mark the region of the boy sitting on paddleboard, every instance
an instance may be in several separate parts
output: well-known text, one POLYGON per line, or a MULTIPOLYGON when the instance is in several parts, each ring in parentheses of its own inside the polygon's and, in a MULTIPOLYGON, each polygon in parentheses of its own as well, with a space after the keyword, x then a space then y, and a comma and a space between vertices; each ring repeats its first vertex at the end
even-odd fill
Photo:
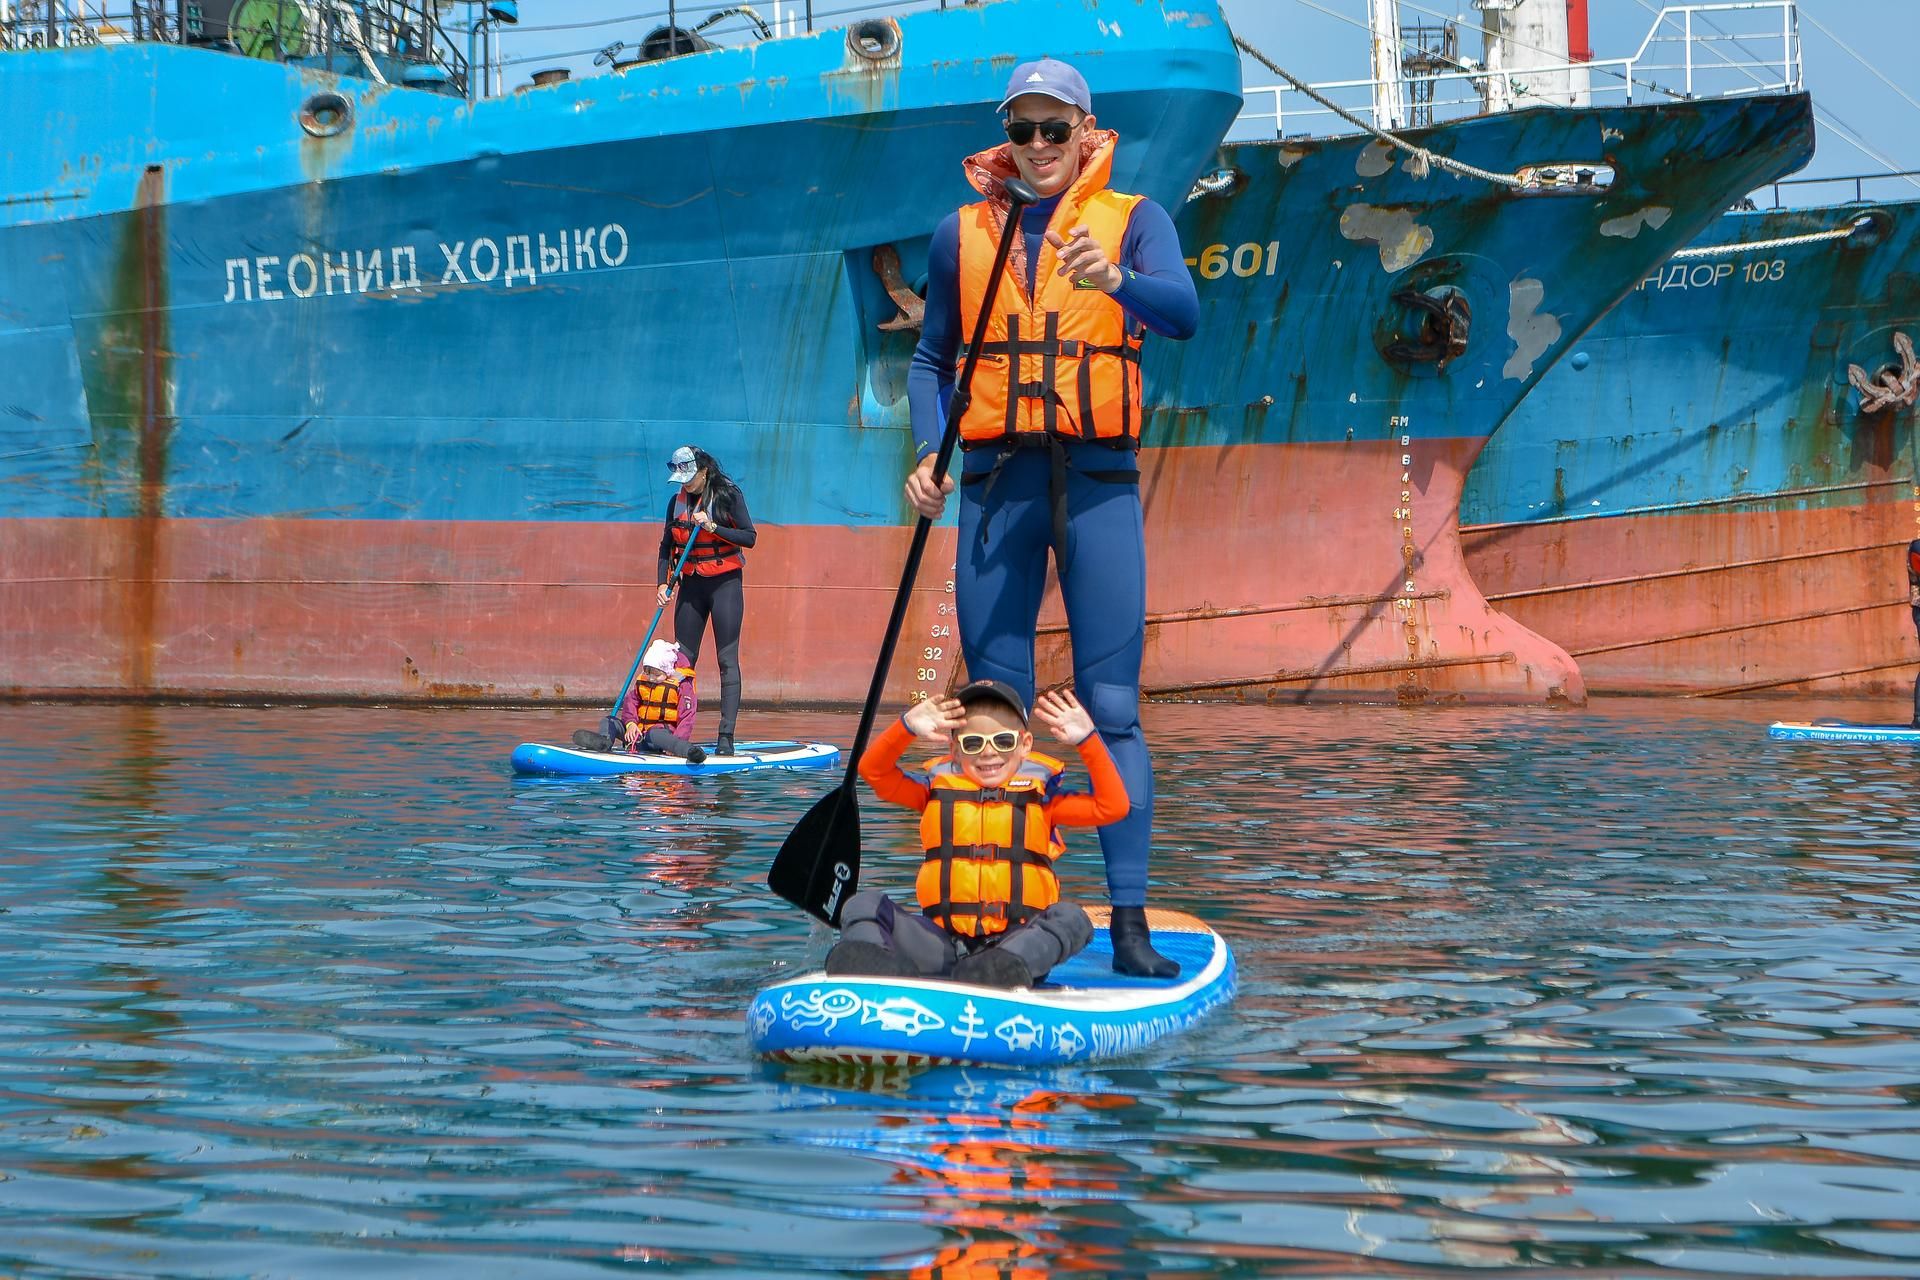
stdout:
POLYGON ((635 754, 648 753, 672 755, 700 765, 706 758, 706 751, 691 741, 693 721, 698 706, 694 672, 685 655, 675 642, 656 638, 643 655, 641 670, 624 696, 616 716, 603 718, 601 732, 576 731, 574 743, 586 750, 602 751, 618 749, 635 754))
POLYGON ((1123 782, 1088 713, 1069 692, 1046 692, 1037 701, 1032 714, 1061 742, 1076 747, 1094 783, 1091 795, 1062 790, 1062 761, 1033 752, 1026 708, 1016 690, 997 680, 977 680, 948 697, 918 702, 873 743, 860 761, 860 774, 883 800, 922 812, 920 831, 926 856, 915 881, 921 914, 908 914, 881 892, 859 892, 848 901, 841 915, 842 938, 826 959, 829 974, 934 977, 1003 988, 1029 987, 1089 943, 1093 927, 1083 908, 1061 900, 1053 863, 1064 850, 1061 826, 1097 827, 1123 819, 1131 807, 1123 782), (950 753, 913 773, 898 764, 916 738, 945 739, 950 753))

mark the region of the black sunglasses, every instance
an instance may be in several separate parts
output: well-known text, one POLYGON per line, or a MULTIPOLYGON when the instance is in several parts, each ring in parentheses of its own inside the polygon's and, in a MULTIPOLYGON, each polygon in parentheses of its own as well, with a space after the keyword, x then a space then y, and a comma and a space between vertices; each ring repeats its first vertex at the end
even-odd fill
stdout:
POLYGON ((1009 119, 1005 124, 1005 131, 1011 142, 1017 145, 1026 145, 1031 142, 1037 129, 1044 142, 1053 145, 1064 144, 1070 137, 1076 125, 1060 119, 1051 119, 1039 122, 1009 119))

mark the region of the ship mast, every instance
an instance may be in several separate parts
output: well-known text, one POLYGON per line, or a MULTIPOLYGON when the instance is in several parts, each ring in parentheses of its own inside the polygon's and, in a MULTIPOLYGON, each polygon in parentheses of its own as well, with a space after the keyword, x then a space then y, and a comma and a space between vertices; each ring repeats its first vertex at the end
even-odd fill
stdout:
POLYGON ((1381 129, 1398 130, 1407 125, 1406 102, 1402 83, 1403 69, 1398 0, 1368 0, 1373 94, 1373 123, 1381 129))
POLYGON ((1533 106, 1585 107, 1590 105, 1589 75, 1583 64, 1591 59, 1587 19, 1587 0, 1474 0, 1474 7, 1483 14, 1484 65, 1483 102, 1488 113, 1533 106))

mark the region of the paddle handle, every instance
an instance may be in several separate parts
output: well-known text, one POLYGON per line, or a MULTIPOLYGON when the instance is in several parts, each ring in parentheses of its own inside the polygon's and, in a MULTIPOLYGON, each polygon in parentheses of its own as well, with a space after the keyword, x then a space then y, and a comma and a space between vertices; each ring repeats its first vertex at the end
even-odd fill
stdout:
MULTIPOLYGON (((948 406, 943 432, 936 453, 932 479, 936 489, 944 482, 959 439, 959 424, 970 402, 970 390, 997 289, 1020 224, 1022 209, 1038 200, 1036 194, 1024 183, 1013 179, 1006 184, 1010 206, 964 363, 948 406)), ((879 657, 851 750, 844 785, 851 790, 858 775, 858 764, 867 746, 932 525, 933 518, 922 515, 916 524, 906 563, 880 649, 879 657)))
MULTIPOLYGON (((616 692, 613 704, 608 714, 610 718, 617 718, 620 706, 639 669, 652 638, 664 614, 666 602, 662 601, 658 605, 628 673, 616 692)), ((676 581, 680 575, 697 539, 698 533, 697 529, 689 535, 668 579, 669 583, 676 581)), ((704 502, 710 495, 703 495, 704 502)))

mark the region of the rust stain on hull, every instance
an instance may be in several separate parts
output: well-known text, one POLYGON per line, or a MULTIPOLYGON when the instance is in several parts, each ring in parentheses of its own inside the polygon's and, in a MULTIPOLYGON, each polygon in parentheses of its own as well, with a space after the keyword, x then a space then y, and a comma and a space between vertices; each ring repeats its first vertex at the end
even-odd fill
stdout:
POLYGON ((132 433, 132 518, 123 524, 125 540, 119 595, 124 676, 129 692, 148 693, 155 687, 157 592, 161 577, 169 447, 174 425, 171 402, 165 190, 165 171, 161 165, 148 165, 138 183, 134 209, 126 224, 115 288, 116 321, 108 329, 110 349, 101 356, 110 398, 118 400, 125 429, 132 433))

